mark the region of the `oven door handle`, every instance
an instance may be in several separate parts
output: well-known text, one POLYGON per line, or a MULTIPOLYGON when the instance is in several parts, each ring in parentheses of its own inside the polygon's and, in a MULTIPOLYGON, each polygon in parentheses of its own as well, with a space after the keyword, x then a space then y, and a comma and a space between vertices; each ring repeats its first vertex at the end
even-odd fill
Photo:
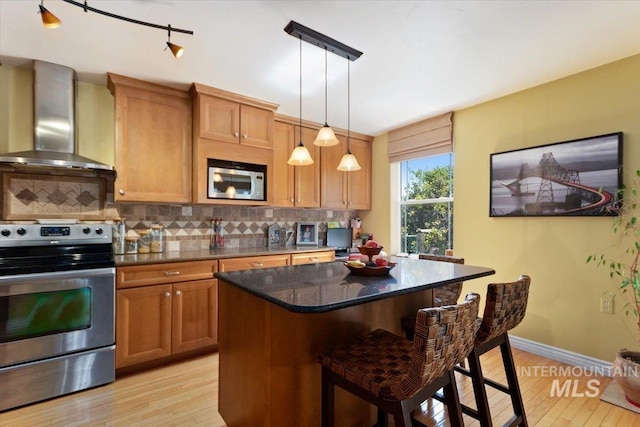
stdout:
POLYGON ((56 280, 63 280, 80 279, 103 276, 110 275, 115 275, 115 268, 111 267, 107 268, 88 269, 80 270, 73 270, 50 272, 36 273, 4 276, 0 276, 0 285, 7 283, 12 284, 16 283, 40 281, 45 280, 49 281, 56 280))

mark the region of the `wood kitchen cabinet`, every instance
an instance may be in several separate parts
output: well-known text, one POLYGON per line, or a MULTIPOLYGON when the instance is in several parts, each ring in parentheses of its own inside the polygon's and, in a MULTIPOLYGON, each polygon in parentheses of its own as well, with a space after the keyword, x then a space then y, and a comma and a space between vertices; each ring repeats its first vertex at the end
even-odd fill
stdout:
POLYGON ((351 138, 349 148, 362 168, 357 171, 346 172, 336 170, 342 157, 347 151, 346 137, 339 135, 340 144, 323 148, 321 160, 321 208, 331 208, 365 210, 371 209, 371 170, 372 154, 371 143, 366 140, 351 138))
POLYGON ((216 345, 218 341, 217 324, 217 293, 218 281, 212 277, 217 270, 217 261, 199 261, 118 267, 116 273, 116 369, 166 357, 193 350, 216 345))
POLYGON ((315 162, 311 165, 303 166, 292 166, 286 163, 293 150, 300 140, 299 127, 290 122, 276 121, 275 123, 273 157, 274 170, 272 176, 273 181, 272 192, 269 199, 272 206, 320 207, 320 164, 321 148, 312 144, 316 136, 317 130, 305 127, 302 128, 302 140, 315 162))
POLYGON ((117 176, 115 183, 114 200, 119 201, 191 203, 192 163, 192 109, 191 98, 187 92, 115 74, 108 73, 108 86, 115 99, 115 165, 117 176))
POLYGON ((199 137, 222 142, 233 143, 254 147, 271 149, 273 145, 274 112, 277 105, 195 83, 192 88, 192 94, 197 100, 197 109, 195 113, 198 117, 198 125, 197 132, 199 137))

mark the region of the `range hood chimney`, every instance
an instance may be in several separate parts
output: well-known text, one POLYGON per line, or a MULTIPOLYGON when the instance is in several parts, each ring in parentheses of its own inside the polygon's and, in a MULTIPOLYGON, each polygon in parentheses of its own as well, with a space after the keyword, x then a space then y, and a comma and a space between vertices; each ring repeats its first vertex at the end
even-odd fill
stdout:
POLYGON ((25 164, 29 166, 42 166, 93 169, 113 171, 113 167, 87 158, 77 154, 76 128, 76 113, 75 109, 77 80, 75 70, 67 67, 42 61, 34 60, 34 150, 0 154, 0 163, 14 163, 25 164))

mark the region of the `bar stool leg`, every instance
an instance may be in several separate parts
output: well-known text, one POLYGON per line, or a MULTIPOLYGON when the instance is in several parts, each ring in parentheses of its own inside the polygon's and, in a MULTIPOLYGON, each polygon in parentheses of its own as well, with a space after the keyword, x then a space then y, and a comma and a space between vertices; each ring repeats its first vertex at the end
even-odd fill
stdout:
POLYGON ((323 367, 322 372, 321 404, 322 412, 321 416, 322 418, 322 427, 333 427, 335 422, 334 417, 334 387, 333 383, 330 379, 330 375, 323 367))
POLYGON ((517 425, 524 427, 528 426, 526 418, 523 401, 520 390, 514 361, 508 337, 505 333, 505 341, 500 346, 506 376, 511 399, 516 420, 520 422, 517 425))
POLYGON ((454 370, 449 370, 449 381, 443 388, 445 401, 447 408, 449 421, 452 427, 459 427, 464 425, 462 410, 457 389, 454 370))
POLYGON ((478 352, 474 349, 469 355, 467 359, 469 363, 469 370, 472 381, 478 416, 479 421, 482 427, 492 427, 492 423, 483 375, 478 352))

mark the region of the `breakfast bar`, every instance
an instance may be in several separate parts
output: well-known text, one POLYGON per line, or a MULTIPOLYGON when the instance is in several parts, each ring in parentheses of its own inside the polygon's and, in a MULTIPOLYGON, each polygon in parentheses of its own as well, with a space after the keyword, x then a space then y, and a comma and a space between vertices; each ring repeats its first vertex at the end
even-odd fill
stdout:
MULTIPOLYGON (((342 343, 359 337, 379 327, 401 335, 400 319, 432 304, 432 290, 436 287, 496 274, 492 268, 392 257, 393 267, 386 275, 364 275, 352 272, 340 261, 335 262, 218 273, 219 285, 219 411, 228 426, 320 426, 321 412, 321 370, 317 360, 318 354, 342 343)), ((336 418, 339 425, 373 425, 375 415, 370 405, 337 388, 336 393, 336 418)))

